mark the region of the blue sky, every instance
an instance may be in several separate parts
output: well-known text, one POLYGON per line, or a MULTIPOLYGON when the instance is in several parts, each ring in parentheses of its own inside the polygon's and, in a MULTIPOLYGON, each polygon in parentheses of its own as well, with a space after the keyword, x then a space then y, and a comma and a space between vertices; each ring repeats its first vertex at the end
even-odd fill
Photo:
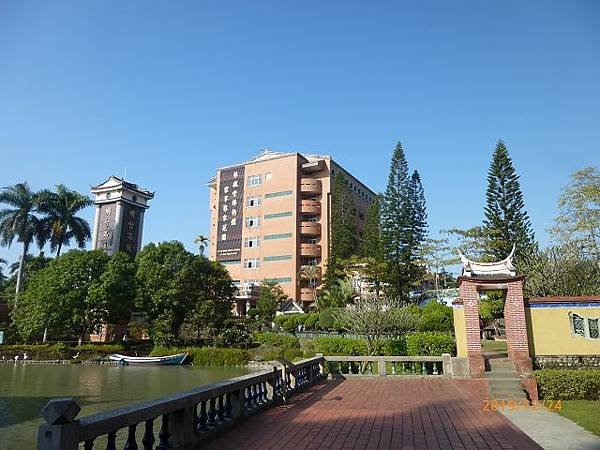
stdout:
MULTIPOLYGON (((267 147, 277 150, 328 153, 376 191, 385 189, 391 152, 398 139, 404 144, 410 166, 421 172, 427 197, 430 230, 477 225, 482 219, 487 170, 496 140, 502 137, 508 146, 521 179, 526 204, 539 240, 546 245, 560 190, 574 170, 600 162, 600 1, 579 1, 335 2, 61 1, 4 0, 0 4, 0 187, 27 180, 35 190, 61 183, 84 193, 113 173, 157 192, 145 221, 144 242, 180 239, 192 250, 194 235, 209 233, 208 181, 217 167, 241 161, 267 147)), ((0 257, 15 260, 19 248, 0 248, 0 257)), ((93 222, 91 207, 84 215, 93 222)))

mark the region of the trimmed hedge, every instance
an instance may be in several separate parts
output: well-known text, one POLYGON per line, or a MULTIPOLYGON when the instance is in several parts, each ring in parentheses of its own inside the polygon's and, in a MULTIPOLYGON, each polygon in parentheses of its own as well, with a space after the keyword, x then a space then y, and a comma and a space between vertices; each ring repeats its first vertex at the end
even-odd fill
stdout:
POLYGON ((300 348, 300 344, 298 338, 294 336, 282 335, 276 333, 266 332, 256 333, 254 336, 255 341, 259 343, 264 344, 280 347, 293 348, 300 348))
POLYGON ((406 351, 408 356, 439 356, 445 353, 455 354, 455 340, 452 334, 440 332, 416 332, 406 335, 406 351))
POLYGON ((162 356, 179 353, 189 353, 188 357, 194 365, 205 366, 238 366, 245 365, 249 360, 249 354, 246 350, 233 348, 197 347, 155 347, 150 354, 150 356, 162 356))
POLYGON ((25 352, 31 360, 69 360, 77 354, 79 359, 88 359, 97 356, 104 356, 113 353, 118 353, 123 352, 124 348, 123 344, 84 344, 80 346, 72 347, 62 343, 54 344, 26 344, 4 345, 0 346, 0 355, 12 360, 16 354, 22 356, 25 352))
POLYGON ((546 369, 534 371, 534 376, 538 385, 538 392, 541 399, 562 400, 600 400, 600 370, 546 369))
POLYGON ((340 337, 325 337, 314 339, 314 346, 313 348, 316 353, 321 353, 325 355, 350 355, 354 356, 363 355, 367 355, 367 342, 363 339, 355 339, 340 337))

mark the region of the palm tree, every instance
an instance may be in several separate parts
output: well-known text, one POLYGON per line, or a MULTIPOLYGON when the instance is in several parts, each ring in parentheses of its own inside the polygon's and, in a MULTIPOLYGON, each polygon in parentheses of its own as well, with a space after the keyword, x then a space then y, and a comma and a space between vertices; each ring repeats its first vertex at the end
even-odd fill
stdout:
POLYGON ((194 239, 194 243, 198 245, 200 254, 204 254, 204 250, 205 250, 210 240, 205 236, 201 234, 194 239))
POLYGON ((51 252, 56 251, 56 257, 60 256, 62 245, 69 246, 71 239, 75 240, 80 249, 85 247, 86 241, 90 239, 91 233, 89 223, 84 219, 77 216, 78 212, 89 206, 93 203, 90 198, 75 191, 69 189, 60 183, 56 188, 56 193, 45 189, 38 194, 40 199, 38 210, 45 216, 42 220, 44 224, 44 229, 50 243, 50 248, 51 252))
POLYGON ((24 262, 30 246, 35 239, 41 250, 45 243, 45 236, 42 222, 35 214, 38 202, 38 194, 34 193, 29 187, 27 183, 19 183, 15 185, 3 188, 0 192, 0 203, 9 206, 0 210, 0 245, 11 247, 10 246, 15 238, 24 245, 20 260, 17 275, 15 298, 15 309, 17 308, 18 302, 18 295, 20 291, 22 282, 24 262))
POLYGON ((319 276, 319 270, 318 266, 314 265, 303 265, 298 273, 298 277, 302 280, 308 280, 309 286, 311 287, 313 296, 313 301, 317 300, 316 299, 316 294, 317 280, 319 276))

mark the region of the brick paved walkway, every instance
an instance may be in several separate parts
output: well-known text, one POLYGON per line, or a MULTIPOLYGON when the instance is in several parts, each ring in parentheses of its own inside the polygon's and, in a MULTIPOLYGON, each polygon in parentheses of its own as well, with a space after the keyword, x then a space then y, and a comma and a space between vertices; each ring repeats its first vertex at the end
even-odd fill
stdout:
POLYGON ((211 442, 207 449, 388 449, 537 449, 541 448, 500 414, 495 412, 482 412, 482 401, 487 395, 487 383, 482 380, 461 380, 383 379, 360 379, 338 380, 315 386, 291 399, 287 405, 274 408, 250 418, 211 442))

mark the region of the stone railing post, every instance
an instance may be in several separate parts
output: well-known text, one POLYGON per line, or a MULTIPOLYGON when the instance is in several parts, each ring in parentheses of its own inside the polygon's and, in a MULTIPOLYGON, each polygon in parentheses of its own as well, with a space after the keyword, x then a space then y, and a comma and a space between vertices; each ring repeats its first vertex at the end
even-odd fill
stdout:
POLYGON ((319 365, 320 371, 320 375, 323 376, 325 375, 325 359, 323 354, 321 353, 317 353, 316 356, 320 358, 319 365))
POLYGON ((186 406, 186 407, 175 411, 169 414, 169 426, 170 438, 169 443, 176 448, 189 448, 193 441, 194 423, 194 406, 186 406))
POLYGON ((75 419, 81 409, 77 402, 72 398, 58 398, 50 400, 42 410, 41 415, 47 422, 39 427, 38 436, 37 450, 77 450, 79 442, 79 421, 75 419))
POLYGON ((245 410, 245 406, 244 389, 242 388, 231 392, 231 401, 232 409, 231 413, 232 417, 232 420, 236 421, 241 419, 243 415, 245 410))
POLYGON ((277 367, 273 365, 273 374, 271 380, 267 382, 267 391, 272 401, 276 401, 279 400, 276 387, 277 385, 277 367))
POLYGON ((452 366, 451 355, 448 353, 443 353, 442 355, 442 359, 443 377, 448 378, 452 378, 452 366))
POLYGON ((386 363, 384 359, 385 358, 379 358, 378 361, 378 375, 381 376, 385 376, 387 375, 386 370, 386 363))

